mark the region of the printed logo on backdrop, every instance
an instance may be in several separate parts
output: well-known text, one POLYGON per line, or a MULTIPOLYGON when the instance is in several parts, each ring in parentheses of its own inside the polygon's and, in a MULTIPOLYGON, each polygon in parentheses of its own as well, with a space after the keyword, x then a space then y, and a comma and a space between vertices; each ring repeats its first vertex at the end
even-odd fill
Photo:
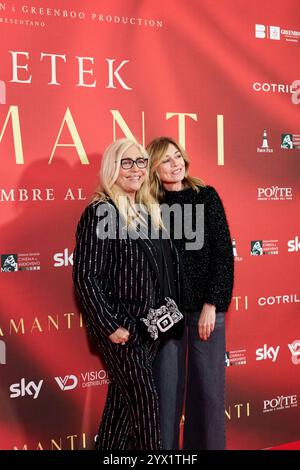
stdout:
POLYGON ((110 381, 108 377, 108 372, 102 369, 101 370, 95 371, 81 372, 79 376, 73 375, 68 375, 64 377, 55 377, 55 380, 62 391, 73 390, 78 387, 87 388, 93 386, 97 386, 108 385, 110 381))
POLYGON ((245 365, 247 363, 246 356, 246 349, 243 349, 239 350, 225 351, 225 365, 226 367, 233 366, 245 365))
POLYGON ((73 253, 72 251, 70 255, 68 248, 66 248, 62 251, 64 252, 56 253, 54 254, 53 258, 54 262, 55 260, 54 267, 65 267, 70 265, 73 266, 73 253))
POLYGON ((256 361, 267 360, 271 360, 272 362, 276 362, 278 355, 278 351, 279 353, 280 346, 272 347, 274 346, 268 347, 267 344, 264 344, 262 348, 258 348, 256 351, 256 361))
MULTIPOLYGON (((59 387, 62 391, 66 391, 73 390, 78 387, 85 388, 93 386, 98 386, 105 385, 109 384, 108 372, 104 370, 100 370, 98 371, 92 371, 84 372, 80 374, 79 378, 73 374, 67 375, 63 377, 61 376, 57 376, 54 378, 59 387)), ((9 398, 16 398, 28 396, 34 399, 37 399, 40 393, 42 385, 45 380, 41 380, 37 383, 32 380, 28 381, 26 378, 22 378, 19 382, 12 384, 9 389, 11 393, 9 398)))
POLYGON ((293 143, 292 134, 281 134, 281 148, 286 149, 293 149, 293 143))
POLYGON ((2 80, 0 80, 0 104, 6 104, 6 83, 2 80))
POLYGON ((291 362, 295 365, 296 365, 300 364, 300 340, 294 340, 293 342, 288 344, 288 347, 291 353, 291 362))
POLYGON ((257 199, 259 201, 276 201, 289 200, 289 201, 293 200, 292 188, 291 187, 287 187, 271 186, 273 187, 268 187, 264 188, 260 187, 256 189, 258 190, 257 199))
POLYGON ((297 95, 297 93, 298 89, 295 90, 295 86, 298 84, 295 85, 295 81, 291 84, 273 83, 263 82, 265 83, 258 82, 254 82, 252 86, 253 90, 257 92, 272 93, 284 93, 288 94, 297 95))
POLYGON ((267 133, 266 128, 263 132, 262 139, 261 147, 257 147, 257 153, 273 153, 274 149, 269 146, 267 133))
POLYGON ((267 26, 260 24, 256 24, 255 27, 255 37, 261 39, 270 38, 268 39, 276 40, 280 40, 280 27, 278 26, 267 26))
POLYGON ((245 402, 247 403, 238 403, 227 405, 226 403, 225 410, 225 415, 228 420, 246 418, 250 416, 250 402, 245 402))
POLYGON ((3 254, 5 255, 1 255, 1 272, 14 272, 18 271, 18 255, 16 254, 3 254))
POLYGON ((292 103, 296 105, 300 104, 300 80, 294 80, 292 83, 292 94, 291 99, 292 103))
POLYGON ((300 32, 292 29, 281 28, 280 26, 272 26, 260 24, 255 24, 255 37, 259 39, 268 39, 278 41, 282 39, 288 42, 298 43, 300 38, 300 32))
MULTIPOLYGON (((55 195, 54 188, 41 188, 35 188, 27 189, 23 188, 10 188, 8 189, 0 188, 0 202, 6 203, 15 202, 20 202, 25 203, 35 201, 33 202, 38 203, 41 201, 55 201, 56 199, 55 195)), ((61 200, 68 201, 77 201, 86 200, 86 197, 82 188, 66 188, 64 194, 61 200)))
POLYGON ((23 253, 21 254, 5 254, 1 255, 1 272, 31 271, 40 270, 40 266, 41 266, 39 258, 41 253, 23 253))
POLYGON ((68 375, 64 377, 55 377, 55 380, 59 386, 62 391, 71 390, 72 390, 77 387, 78 381, 77 377, 74 375, 68 375))
POLYGON ((37 383, 33 382, 35 381, 30 381, 26 383, 26 379, 22 378, 20 382, 12 384, 9 389, 11 393, 9 398, 16 398, 28 396, 34 399, 37 399, 41 390, 42 384, 43 384, 43 380, 41 380, 37 383))
POLYGON ((281 134, 281 142, 280 147, 281 149, 290 150, 299 150, 300 148, 300 134, 284 133, 285 134, 281 134))
POLYGON ((55 332, 56 333, 60 332, 64 334, 68 331, 80 328, 81 329, 84 325, 83 316, 81 313, 69 312, 59 312, 46 315, 44 314, 39 316, 29 317, 30 316, 16 317, 7 319, 7 324, 3 327, 0 322, 0 336, 25 335, 31 335, 49 333, 55 332))
MULTIPOLYGON (((300 134, 284 133, 282 133, 280 139, 280 148, 286 150, 299 150, 300 148, 300 134)), ((273 153, 274 149, 269 145, 268 135, 266 130, 265 128, 262 135, 261 146, 256 148, 257 153, 262 154, 269 153, 273 153)))
POLYGON ((259 297, 258 300, 258 305, 261 306, 270 306, 275 305, 290 304, 299 303, 300 301, 298 294, 290 294, 288 295, 281 295, 265 297, 259 297))
POLYGON ((248 310, 248 295, 238 296, 236 296, 236 295, 232 297, 232 308, 233 306, 236 311, 244 310, 248 310))
POLYGON ((93 386, 98 386, 107 385, 111 382, 110 381, 107 370, 102 369, 97 371, 92 371, 81 373, 80 377, 81 379, 81 388, 85 388, 93 386))
POLYGON ((31 440, 30 445, 26 441, 21 444, 18 441, 18 444, 12 446, 12 450, 49 450, 53 451, 62 450, 73 450, 93 449, 94 447, 95 436, 86 432, 82 432, 78 433, 78 428, 76 431, 74 428, 73 432, 71 431, 65 434, 48 435, 46 438, 44 433, 40 436, 36 437, 36 441, 31 440))
POLYGON ((288 252, 296 252, 296 253, 300 252, 300 240, 297 234, 293 240, 289 240, 288 243, 288 252))
MULTIPOLYGON (((46 439, 42 439, 38 437, 35 443, 30 442, 30 445, 26 443, 15 445, 12 446, 13 450, 59 450, 73 450, 93 449, 98 439, 98 434, 93 434, 86 432, 82 432, 78 433, 75 429, 73 432, 71 431, 64 435, 60 435, 50 436, 46 439)), ((119 459, 117 463, 116 460, 120 457, 113 457, 111 453, 111 457, 107 457, 107 463, 111 459, 110 463, 114 464, 119 463, 119 459)), ((236 404, 237 414, 241 412, 242 404, 236 404)), ((128 464, 128 458, 124 457, 126 461, 128 464)), ((135 465, 131 465, 132 468, 135 465)))
POLYGON ((262 240, 254 240, 256 241, 251 241, 251 255, 260 256, 258 255, 263 255, 262 242, 262 240))
POLYGON ((236 239, 234 237, 232 240, 232 247, 233 251, 234 259, 236 262, 242 261, 243 259, 242 257, 238 255, 237 247, 236 243, 236 239))
POLYGON ((5 365, 6 363, 6 345, 4 341, 2 340, 0 340, 0 365, 5 365))
POLYGON ((137 27, 158 28, 162 28, 164 25, 163 20, 150 17, 146 18, 139 17, 118 15, 116 11, 112 13, 96 10, 88 11, 64 8, 54 8, 42 6, 38 6, 18 5, 10 7, 4 3, 0 3, 0 23, 4 23, 16 25, 23 25, 35 27, 44 27, 49 26, 47 20, 50 19, 52 24, 54 18, 57 22, 66 20, 83 23, 84 22, 103 24, 102 23, 139 28, 137 27), (13 13, 16 17, 10 17, 13 13))
POLYGON ((253 256, 272 255, 276 255, 279 253, 278 240, 254 240, 252 241, 251 242, 251 249, 250 254, 253 256))
POLYGON ((278 396, 270 399, 264 400, 263 411, 265 413, 270 412, 281 411, 281 410, 293 408, 298 406, 297 397, 297 395, 284 396, 282 395, 283 396, 278 396))

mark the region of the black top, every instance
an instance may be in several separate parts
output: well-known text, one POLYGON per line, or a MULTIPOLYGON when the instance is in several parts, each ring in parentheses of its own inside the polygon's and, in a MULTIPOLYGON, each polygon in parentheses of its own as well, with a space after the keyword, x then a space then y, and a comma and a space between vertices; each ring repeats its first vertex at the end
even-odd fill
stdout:
MULTIPOLYGON (((182 236, 179 240, 174 238, 174 226, 170 228, 170 234, 182 260, 183 280, 183 286, 182 301, 184 309, 188 311, 202 309, 204 303, 215 304, 217 313, 227 311, 231 300, 233 285, 234 263, 232 244, 225 212, 221 199, 215 189, 211 186, 199 187, 199 191, 189 188, 178 191, 166 191, 162 202, 171 205, 177 203, 182 206, 182 212, 184 204, 191 204, 194 210, 197 204, 204 204, 204 243, 202 248, 197 250, 186 250, 186 243, 191 241, 182 236)), ((193 226, 196 221, 195 210, 193 216, 193 226)))
MULTIPOLYGON (((179 306, 179 298, 175 280, 176 280, 176 271, 174 263, 174 257, 169 239, 160 238, 160 239, 151 238, 151 241, 154 247, 157 256, 156 260, 159 267, 160 276, 158 280, 161 288, 160 291, 160 301, 157 307, 161 304, 165 297, 171 297, 179 306)), ((182 336, 184 327, 184 321, 180 321, 167 332, 163 336, 166 342, 169 338, 178 339, 182 336)))
POLYGON ((154 246, 157 256, 156 260, 159 267, 160 278, 159 279, 159 283, 161 287, 161 300, 168 296, 172 298, 177 301, 176 297, 175 278, 174 265, 172 261, 173 259, 173 255, 170 244, 170 241, 166 239, 156 239, 152 238, 151 241, 154 246))

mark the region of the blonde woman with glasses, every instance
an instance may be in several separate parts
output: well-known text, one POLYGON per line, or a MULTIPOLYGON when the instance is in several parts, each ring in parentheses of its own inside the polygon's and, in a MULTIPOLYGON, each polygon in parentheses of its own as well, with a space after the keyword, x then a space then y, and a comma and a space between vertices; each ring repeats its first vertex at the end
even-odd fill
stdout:
POLYGON ((110 145, 104 153, 100 173, 100 184, 92 201, 84 211, 79 222, 76 234, 76 247, 74 253, 74 267, 73 274, 75 289, 82 306, 88 330, 98 346, 109 372, 111 381, 101 422, 96 447, 100 450, 127 450, 130 435, 135 449, 144 450, 156 450, 161 448, 159 421, 158 397, 153 379, 152 364, 157 350, 158 342, 143 334, 141 328, 141 318, 146 317, 150 308, 156 306, 164 293, 164 270, 168 270, 171 288, 170 295, 177 296, 178 276, 178 264, 177 253, 169 240, 152 240, 149 235, 148 224, 158 232, 163 228, 159 206, 154 198, 150 195, 148 154, 141 145, 131 139, 120 139, 110 145), (161 264, 162 252, 166 253, 170 261, 165 266, 161 264))

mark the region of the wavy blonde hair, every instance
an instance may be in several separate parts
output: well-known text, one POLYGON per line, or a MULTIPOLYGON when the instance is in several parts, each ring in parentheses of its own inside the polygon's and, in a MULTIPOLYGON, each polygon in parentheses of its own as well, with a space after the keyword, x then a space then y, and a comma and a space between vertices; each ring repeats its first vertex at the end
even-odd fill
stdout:
MULTIPOLYGON (((106 201, 110 198, 113 202, 128 225, 135 223, 144 223, 144 219, 139 219, 139 215, 136 210, 132 205, 129 198, 120 198, 120 196, 126 196, 119 186, 116 184, 121 166, 121 160, 125 152, 132 146, 136 147, 144 158, 149 158, 148 153, 142 145, 135 141, 127 138, 123 138, 115 141, 107 147, 103 155, 99 175, 100 182, 90 203, 97 201, 106 201)), ((136 204, 140 204, 144 206, 156 228, 163 228, 160 210, 158 202, 151 194, 150 189, 149 166, 148 164, 144 181, 136 194, 136 204)))
POLYGON ((152 196, 159 201, 162 201, 165 193, 163 185, 158 175, 157 169, 162 162, 164 158, 169 145, 172 144, 180 151, 185 163, 185 175, 182 182, 184 188, 190 187, 199 192, 199 186, 204 188, 205 184, 201 179, 190 176, 188 172, 190 163, 190 160, 187 154, 181 145, 171 138, 162 136, 153 140, 148 144, 146 149, 150 158, 150 188, 152 196))

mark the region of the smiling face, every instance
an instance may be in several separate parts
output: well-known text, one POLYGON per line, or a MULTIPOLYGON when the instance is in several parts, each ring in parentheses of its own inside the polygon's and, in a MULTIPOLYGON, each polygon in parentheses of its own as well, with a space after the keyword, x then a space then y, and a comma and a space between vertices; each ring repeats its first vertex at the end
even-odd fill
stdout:
MULTIPOLYGON (((122 191, 129 196, 134 197, 136 193, 141 187, 144 181, 146 176, 147 168, 138 168, 135 163, 130 169, 125 169, 120 166, 119 174, 115 184, 120 187, 122 191)), ((141 153, 140 149, 133 145, 129 149, 124 152, 122 156, 122 160, 127 159, 131 159, 135 161, 140 158, 146 158, 141 153)))
POLYGON ((170 143, 157 169, 157 172, 162 184, 167 185, 174 184, 182 182, 185 176, 185 162, 179 150, 174 144, 170 143))

